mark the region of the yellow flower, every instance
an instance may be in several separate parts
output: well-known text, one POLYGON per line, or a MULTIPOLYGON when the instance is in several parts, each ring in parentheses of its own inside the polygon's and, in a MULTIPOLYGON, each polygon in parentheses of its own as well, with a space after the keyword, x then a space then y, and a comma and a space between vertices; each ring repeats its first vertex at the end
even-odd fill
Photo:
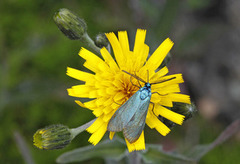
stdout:
MULTIPOLYGON (((83 107, 90 109, 97 118, 97 120, 86 130, 92 134, 88 141, 94 145, 95 145, 100 141, 106 132, 109 121, 118 108, 128 100, 133 94, 139 90, 137 86, 139 81, 122 71, 122 69, 141 78, 152 83, 156 83, 165 79, 172 79, 161 83, 155 84, 151 86, 152 93, 157 92, 160 94, 152 94, 151 100, 155 105, 150 104, 146 119, 146 123, 151 129, 155 128, 161 135, 166 136, 171 130, 156 117, 160 115, 173 122, 180 125, 182 124, 185 116, 176 113, 166 108, 167 107, 172 107, 174 102, 190 103, 190 99, 188 95, 180 94, 179 83, 183 83, 182 74, 166 75, 168 72, 168 68, 164 67, 158 71, 158 69, 165 57, 173 46, 173 42, 168 38, 163 42, 147 60, 149 52, 149 47, 144 43, 146 34, 146 30, 137 29, 134 48, 132 52, 129 48, 129 44, 126 30, 118 32, 118 39, 113 32, 106 34, 114 52, 115 60, 110 54, 105 47, 100 50, 103 60, 83 47, 78 54, 87 61, 83 65, 94 73, 94 74, 67 67, 67 75, 84 82, 84 84, 74 86, 67 91, 69 95, 74 97, 94 99, 84 103, 76 100, 76 103, 83 107)), ((144 130, 135 143, 129 143, 125 138, 129 152, 136 150, 141 150, 145 149, 144 130)), ((110 132, 109 136, 111 140, 114 136, 114 132, 110 132)), ((141 86, 145 85, 141 81, 141 86)))

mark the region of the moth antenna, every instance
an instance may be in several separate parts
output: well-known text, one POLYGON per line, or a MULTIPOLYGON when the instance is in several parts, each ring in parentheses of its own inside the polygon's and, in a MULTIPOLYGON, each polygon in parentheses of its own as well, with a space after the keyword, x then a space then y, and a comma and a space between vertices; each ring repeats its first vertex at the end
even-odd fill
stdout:
MULTIPOLYGON (((140 86, 141 87, 142 87, 139 81, 139 79, 137 79, 138 83, 140 86)), ((137 77, 136 73, 135 76, 137 77)), ((132 76, 131 75, 131 77, 132 77, 132 76)))
MULTIPOLYGON (((133 82, 132 82, 132 76, 130 77, 130 81, 132 83, 133 86, 140 88, 140 87, 134 84, 133 84, 133 82)), ((139 84, 140 84, 140 83, 139 84)), ((140 85, 141 86, 141 85, 140 85)))
POLYGON ((149 70, 147 70, 147 79, 148 81, 147 82, 149 83, 149 70))
POLYGON ((163 80, 155 83, 151 83, 151 85, 154 84, 162 83, 168 81, 169 81, 176 78, 177 77, 171 77, 173 78, 163 80))
POLYGON ((121 70, 124 72, 130 75, 131 76, 132 76, 140 81, 144 83, 146 83, 144 80, 139 77, 128 72, 124 70, 121 70))

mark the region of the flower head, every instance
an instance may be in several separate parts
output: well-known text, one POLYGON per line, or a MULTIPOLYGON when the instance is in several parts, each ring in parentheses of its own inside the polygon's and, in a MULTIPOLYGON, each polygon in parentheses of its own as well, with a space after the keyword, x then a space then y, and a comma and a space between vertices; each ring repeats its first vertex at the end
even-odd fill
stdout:
MULTIPOLYGON (((148 111, 146 118, 146 123, 150 128, 154 128, 163 136, 167 135, 171 130, 157 118, 159 115, 177 124, 182 125, 185 116, 174 112, 165 107, 172 107, 174 102, 179 102, 191 104, 189 96, 180 93, 179 83, 183 83, 183 79, 181 74, 167 75, 168 71, 168 67, 165 67, 158 69, 161 64, 173 45, 173 42, 168 38, 158 47, 152 55, 148 59, 149 47, 144 43, 146 34, 146 30, 138 29, 136 34, 134 48, 132 52, 129 48, 129 44, 126 30, 118 32, 118 39, 114 33, 107 33, 106 35, 112 47, 114 54, 115 60, 110 54, 104 46, 100 51, 103 59, 100 58, 83 47, 78 54, 87 61, 83 65, 94 73, 94 74, 71 68, 67 68, 67 75, 84 82, 84 84, 74 86, 68 90, 68 95, 81 98, 87 98, 94 99, 84 103, 76 100, 76 103, 83 107, 90 109, 97 118, 97 120, 86 130, 93 135, 88 140, 95 146, 102 138, 106 132, 108 124, 111 118, 118 109, 123 104, 135 93, 139 90, 138 81, 142 87, 145 85, 121 70, 123 70, 137 76, 145 81, 152 83, 158 83, 151 86, 151 93, 157 92, 159 94, 152 94, 148 111)), ((133 143, 126 141, 129 152, 136 150, 145 150, 144 131, 142 133, 138 139, 133 143)), ((111 140, 114 136, 114 132, 110 132, 109 136, 111 140)))

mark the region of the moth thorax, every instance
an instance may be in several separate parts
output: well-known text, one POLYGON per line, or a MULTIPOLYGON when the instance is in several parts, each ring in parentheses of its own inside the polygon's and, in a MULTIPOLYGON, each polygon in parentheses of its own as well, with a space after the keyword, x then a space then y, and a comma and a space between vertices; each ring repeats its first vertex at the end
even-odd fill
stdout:
POLYGON ((148 82, 145 86, 140 89, 141 94, 140 95, 140 99, 142 100, 146 99, 146 98, 151 96, 151 88, 146 85, 149 84, 148 82))

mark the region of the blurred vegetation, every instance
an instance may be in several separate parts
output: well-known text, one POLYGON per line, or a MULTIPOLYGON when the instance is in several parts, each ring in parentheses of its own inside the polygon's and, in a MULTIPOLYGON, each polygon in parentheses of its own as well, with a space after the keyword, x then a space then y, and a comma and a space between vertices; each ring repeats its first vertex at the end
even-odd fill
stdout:
MULTIPOLYGON (((66 89, 80 82, 72 79, 65 74, 67 66, 82 69, 82 60, 77 54, 82 44, 77 41, 72 41, 67 38, 59 31, 52 18, 55 12, 60 8, 68 8, 76 13, 85 20, 88 26, 88 33, 92 38, 100 32, 106 32, 122 30, 128 30, 131 44, 135 41, 133 37, 137 28, 144 28, 148 29, 146 42, 150 47, 150 53, 167 37, 171 37, 175 42, 175 48, 170 52, 174 53, 170 72, 183 72, 186 78, 187 86, 183 86, 184 92, 188 92, 200 108, 199 116, 194 118, 181 127, 177 127, 166 137, 162 137, 153 131, 146 129, 146 143, 162 143, 168 151, 177 146, 186 149, 199 143, 203 144, 212 142, 227 125, 239 116, 239 100, 223 102, 221 98, 208 93, 209 87, 204 87, 204 83, 208 83, 207 76, 203 83, 198 73, 212 70, 207 64, 204 54, 209 50, 213 54, 222 54, 217 51, 210 50, 210 46, 214 48, 213 42, 239 27, 231 17, 232 8, 227 6, 225 0, 204 0, 200 1, 194 0, 181 1, 177 0, 149 0, 141 0, 117 1, 105 0, 101 1, 93 0, 84 1, 64 0, 46 0, 38 1, 24 0, 20 1, 14 0, 1 0, 0 5, 0 117, 0 162, 5 164, 16 163, 24 163, 23 157, 19 151, 13 135, 15 131, 19 131, 27 143, 35 163, 55 163, 55 159, 64 152, 83 146, 90 145, 87 141, 90 135, 86 132, 77 137, 70 146, 62 150, 46 151, 39 150, 32 145, 32 136, 36 130, 48 125, 60 123, 73 128, 81 125, 94 118, 90 111, 80 108, 67 94, 66 89), (203 110, 211 105, 212 109, 217 101, 219 109, 213 113, 203 110), (208 68, 208 70, 202 70, 196 69, 196 65, 202 68, 208 68), (202 89, 197 84, 202 83, 202 89), (212 99, 220 100, 211 102, 212 99), (230 112, 236 112, 233 116, 230 112)), ((239 158, 240 145, 239 138, 236 137, 219 146, 203 158, 199 163, 235 163, 239 158)), ((210 93, 214 93, 221 89, 215 87, 210 93)), ((99 160, 93 159, 88 163, 94 163, 99 160)), ((236 36, 239 42, 239 32, 236 36)), ((226 97, 228 93, 221 93, 226 97)), ((220 78, 220 82, 226 80, 220 78)), ((213 60, 219 58, 215 56, 213 60)), ((239 73, 236 77, 240 78, 239 73)))

